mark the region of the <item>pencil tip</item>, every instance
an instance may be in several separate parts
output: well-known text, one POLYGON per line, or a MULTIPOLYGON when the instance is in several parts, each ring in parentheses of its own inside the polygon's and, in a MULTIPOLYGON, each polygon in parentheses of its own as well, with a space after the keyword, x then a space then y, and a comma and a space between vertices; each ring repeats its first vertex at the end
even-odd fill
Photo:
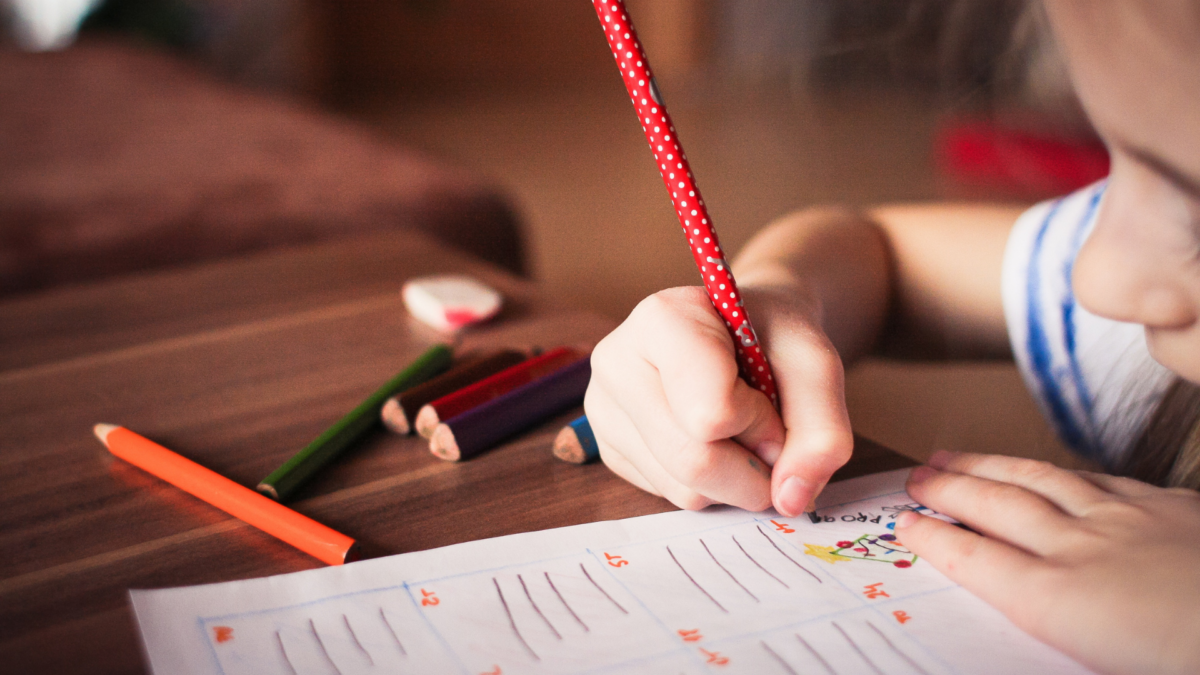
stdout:
POLYGON ((117 425, 102 423, 97 423, 93 428, 94 433, 97 438, 108 447, 107 437, 111 432, 119 427, 117 425))
POLYGON ((819 524, 821 521, 820 517, 817 514, 815 510, 807 511, 806 514, 810 520, 814 524, 819 524))
POLYGON ((400 435, 407 435, 411 432, 411 428, 409 424, 403 408, 400 403, 398 397, 393 396, 386 401, 381 410, 380 415, 383 424, 390 430, 400 435))

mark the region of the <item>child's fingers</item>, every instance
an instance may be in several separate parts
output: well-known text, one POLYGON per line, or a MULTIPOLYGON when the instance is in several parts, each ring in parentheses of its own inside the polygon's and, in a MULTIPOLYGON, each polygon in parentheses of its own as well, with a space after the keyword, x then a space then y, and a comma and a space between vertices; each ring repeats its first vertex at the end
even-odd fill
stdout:
POLYGON ((631 365, 632 370, 645 370, 631 378, 638 386, 621 390, 619 399, 609 396, 602 386, 590 386, 584 402, 590 416, 595 409, 600 415, 593 430, 599 427, 611 447, 616 450, 663 496, 681 508, 696 509, 715 502, 724 503, 755 511, 764 510, 769 504, 769 474, 764 464, 734 442, 727 440, 705 443, 692 440, 681 430, 671 417, 653 369, 644 363, 631 365))
POLYGON ((1036 615, 1038 610, 1029 601, 1039 595, 1031 592, 1038 573, 1045 569, 1037 558, 1001 542, 965 530, 940 520, 919 515, 913 512, 904 512, 897 519, 895 532, 899 541, 942 573, 1006 615, 1023 627, 1028 627, 1028 618, 1036 615))
POLYGON ((918 467, 912 471, 906 487, 910 495, 923 505, 957 519, 987 536, 1003 540, 1030 552, 1042 555, 1061 547, 1062 543, 1072 539, 1071 519, 1053 504, 1037 494, 1014 484, 989 480, 971 475, 939 471, 929 467, 918 467))
POLYGON ((775 368, 775 376, 782 404, 782 418, 787 430, 783 450, 773 469, 772 484, 774 505, 781 514, 792 516, 800 514, 822 489, 834 472, 849 460, 853 447, 853 436, 845 404, 842 366, 836 352, 824 337, 802 328, 789 332, 777 332, 770 355, 773 362, 782 365, 775 368))
POLYGON ((1078 516, 1085 515, 1093 506, 1109 499, 1104 491, 1075 473, 1055 466, 1047 462, 996 455, 988 455, 939 451, 930 458, 929 465, 938 469, 1020 486, 1041 496, 1071 515, 1078 516))
POLYGON ((1160 493, 1161 488, 1131 478, 1085 471, 1075 471, 1077 475, 1101 489, 1118 496, 1136 498, 1150 496, 1160 493))
POLYGON ((713 501, 681 484, 669 475, 657 462, 646 447, 635 427, 623 410, 616 406, 604 392, 594 387, 589 387, 585 400, 585 408, 592 426, 602 460, 617 475, 649 493, 665 498, 681 508, 695 510, 710 505, 713 501))
POLYGON ((634 313, 643 333, 655 337, 637 346, 644 358, 658 371, 666 400, 677 423, 690 438, 697 441, 708 442, 737 437, 742 444, 772 464, 782 448, 784 437, 783 423, 765 395, 753 389, 740 378, 732 341, 725 327, 701 288, 681 288, 664 291, 643 301, 634 313))

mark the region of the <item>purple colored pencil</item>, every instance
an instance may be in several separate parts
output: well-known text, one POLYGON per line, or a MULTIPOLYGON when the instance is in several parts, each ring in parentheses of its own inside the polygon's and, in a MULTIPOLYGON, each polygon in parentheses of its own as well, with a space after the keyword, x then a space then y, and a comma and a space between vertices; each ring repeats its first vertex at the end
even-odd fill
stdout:
POLYGON ((591 375, 590 358, 585 357, 549 374, 439 424, 430 440, 430 450, 437 457, 452 461, 467 459, 479 454, 506 438, 531 427, 554 415, 581 404, 591 375))

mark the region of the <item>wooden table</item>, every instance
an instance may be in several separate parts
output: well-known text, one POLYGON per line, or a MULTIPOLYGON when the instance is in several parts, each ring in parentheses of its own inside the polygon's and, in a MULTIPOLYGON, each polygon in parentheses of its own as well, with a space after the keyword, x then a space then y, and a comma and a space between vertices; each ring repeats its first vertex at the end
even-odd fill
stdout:
MULTIPOLYGON (((462 348, 594 343, 615 325, 609 319, 549 304, 530 285, 409 231, 353 241, 309 247, 43 294, 0 304, 0 670, 7 672, 144 672, 126 590, 225 581, 309 569, 321 563, 109 455, 90 430, 97 421, 124 425, 250 487, 441 336, 407 318, 397 292, 407 277, 450 272, 473 274, 505 292, 509 303, 499 319, 462 337, 462 348)), ((432 458, 421 440, 378 433, 297 495, 293 507, 361 541, 366 557, 403 553, 505 534, 662 512, 674 507, 617 479, 601 465, 574 466, 555 461, 548 452, 554 433, 576 410, 467 463, 451 464, 432 458)), ((908 459, 866 443, 844 476, 908 465, 908 459)))

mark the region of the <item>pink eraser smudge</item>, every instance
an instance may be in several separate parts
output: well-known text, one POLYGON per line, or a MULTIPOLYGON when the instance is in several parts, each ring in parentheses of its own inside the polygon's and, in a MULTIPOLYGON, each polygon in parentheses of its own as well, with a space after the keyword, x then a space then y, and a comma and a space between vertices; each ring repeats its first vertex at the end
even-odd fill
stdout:
POLYGON ((494 289, 473 278, 459 275, 420 277, 409 281, 402 288, 402 297, 407 309, 416 319, 439 330, 452 331, 490 319, 498 313, 502 305, 502 295, 494 289))

